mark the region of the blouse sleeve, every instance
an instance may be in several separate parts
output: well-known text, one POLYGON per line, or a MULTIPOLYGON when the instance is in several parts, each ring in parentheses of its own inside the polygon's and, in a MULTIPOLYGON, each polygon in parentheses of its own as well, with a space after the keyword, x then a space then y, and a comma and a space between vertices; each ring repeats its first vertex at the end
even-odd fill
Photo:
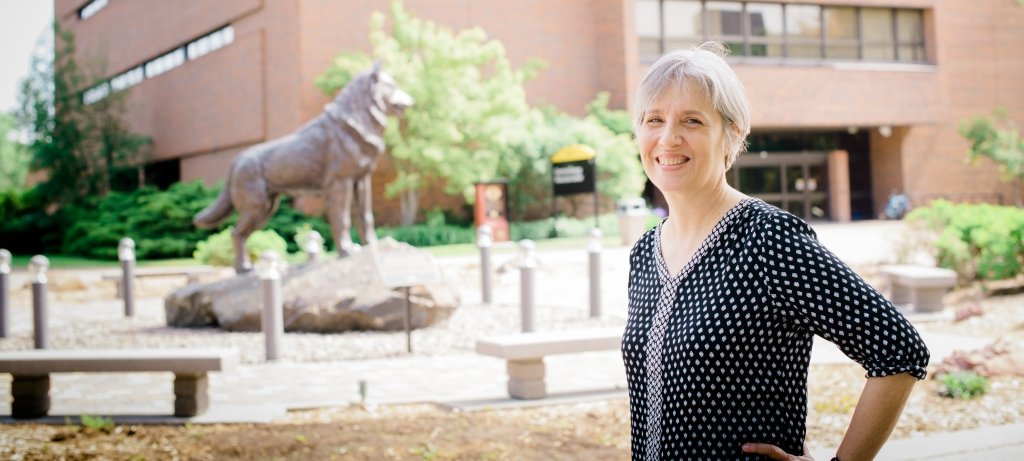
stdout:
POLYGON ((803 221, 789 213, 775 211, 767 216, 760 227, 761 238, 755 248, 761 280, 766 282, 774 306, 793 322, 837 345, 842 352, 865 368, 868 377, 880 377, 906 372, 919 379, 924 379, 929 358, 929 352, 918 332, 889 301, 816 240, 815 232, 803 221))

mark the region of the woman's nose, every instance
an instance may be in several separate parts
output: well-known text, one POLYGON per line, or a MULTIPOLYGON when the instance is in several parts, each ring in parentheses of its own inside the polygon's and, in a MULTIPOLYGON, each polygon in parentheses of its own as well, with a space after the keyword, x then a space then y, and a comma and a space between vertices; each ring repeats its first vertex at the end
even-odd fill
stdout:
POLYGON ((664 147, 673 147, 681 144, 681 134, 677 126, 667 124, 659 135, 659 144, 664 147))

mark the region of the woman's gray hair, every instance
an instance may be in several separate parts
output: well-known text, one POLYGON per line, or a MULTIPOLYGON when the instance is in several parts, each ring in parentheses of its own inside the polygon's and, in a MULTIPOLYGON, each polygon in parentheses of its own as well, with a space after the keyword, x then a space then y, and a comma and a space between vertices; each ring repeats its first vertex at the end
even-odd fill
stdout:
POLYGON ((726 169, 730 167, 738 156, 746 147, 745 140, 750 131, 751 108, 744 88, 737 75, 723 58, 728 52, 724 45, 717 42, 707 42, 691 48, 667 52, 654 63, 639 85, 634 106, 634 133, 640 128, 647 110, 670 85, 680 85, 688 81, 694 83, 706 99, 722 118, 727 142, 726 169), (736 129, 725 129, 732 124, 736 129))

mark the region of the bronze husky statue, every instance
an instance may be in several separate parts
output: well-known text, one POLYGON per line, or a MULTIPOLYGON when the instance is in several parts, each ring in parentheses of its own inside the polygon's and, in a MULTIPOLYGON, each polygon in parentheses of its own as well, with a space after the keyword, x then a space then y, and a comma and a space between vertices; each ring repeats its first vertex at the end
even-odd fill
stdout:
POLYGON ((236 273, 251 271, 251 263, 245 250, 245 242, 252 233, 265 225, 276 211, 280 195, 316 191, 326 194, 327 217, 339 256, 350 255, 356 248, 350 236, 352 200, 355 194, 357 230, 363 242, 372 246, 376 241, 371 202, 371 177, 377 161, 385 149, 383 137, 388 115, 400 115, 414 103, 413 98, 398 87, 394 79, 380 69, 379 63, 375 63, 372 69, 355 77, 325 108, 324 112, 291 134, 247 148, 234 160, 225 186, 216 200, 193 218, 194 225, 201 228, 214 228, 230 215, 232 209, 239 211, 239 218, 232 231, 236 273))

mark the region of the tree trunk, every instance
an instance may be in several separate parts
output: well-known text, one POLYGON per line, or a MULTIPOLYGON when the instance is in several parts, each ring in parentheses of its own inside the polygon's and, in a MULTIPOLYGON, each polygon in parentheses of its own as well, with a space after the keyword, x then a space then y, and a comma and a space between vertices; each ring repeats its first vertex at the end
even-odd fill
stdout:
POLYGON ((1011 182, 1012 186, 1011 188, 1015 203, 1018 208, 1024 207, 1024 203, 1022 203, 1021 195, 1020 190, 1021 179, 1016 178, 1011 182))
POLYGON ((401 192, 399 196, 400 214, 400 224, 406 226, 414 224, 418 213, 418 203, 419 197, 418 190, 412 189, 406 189, 401 192))

